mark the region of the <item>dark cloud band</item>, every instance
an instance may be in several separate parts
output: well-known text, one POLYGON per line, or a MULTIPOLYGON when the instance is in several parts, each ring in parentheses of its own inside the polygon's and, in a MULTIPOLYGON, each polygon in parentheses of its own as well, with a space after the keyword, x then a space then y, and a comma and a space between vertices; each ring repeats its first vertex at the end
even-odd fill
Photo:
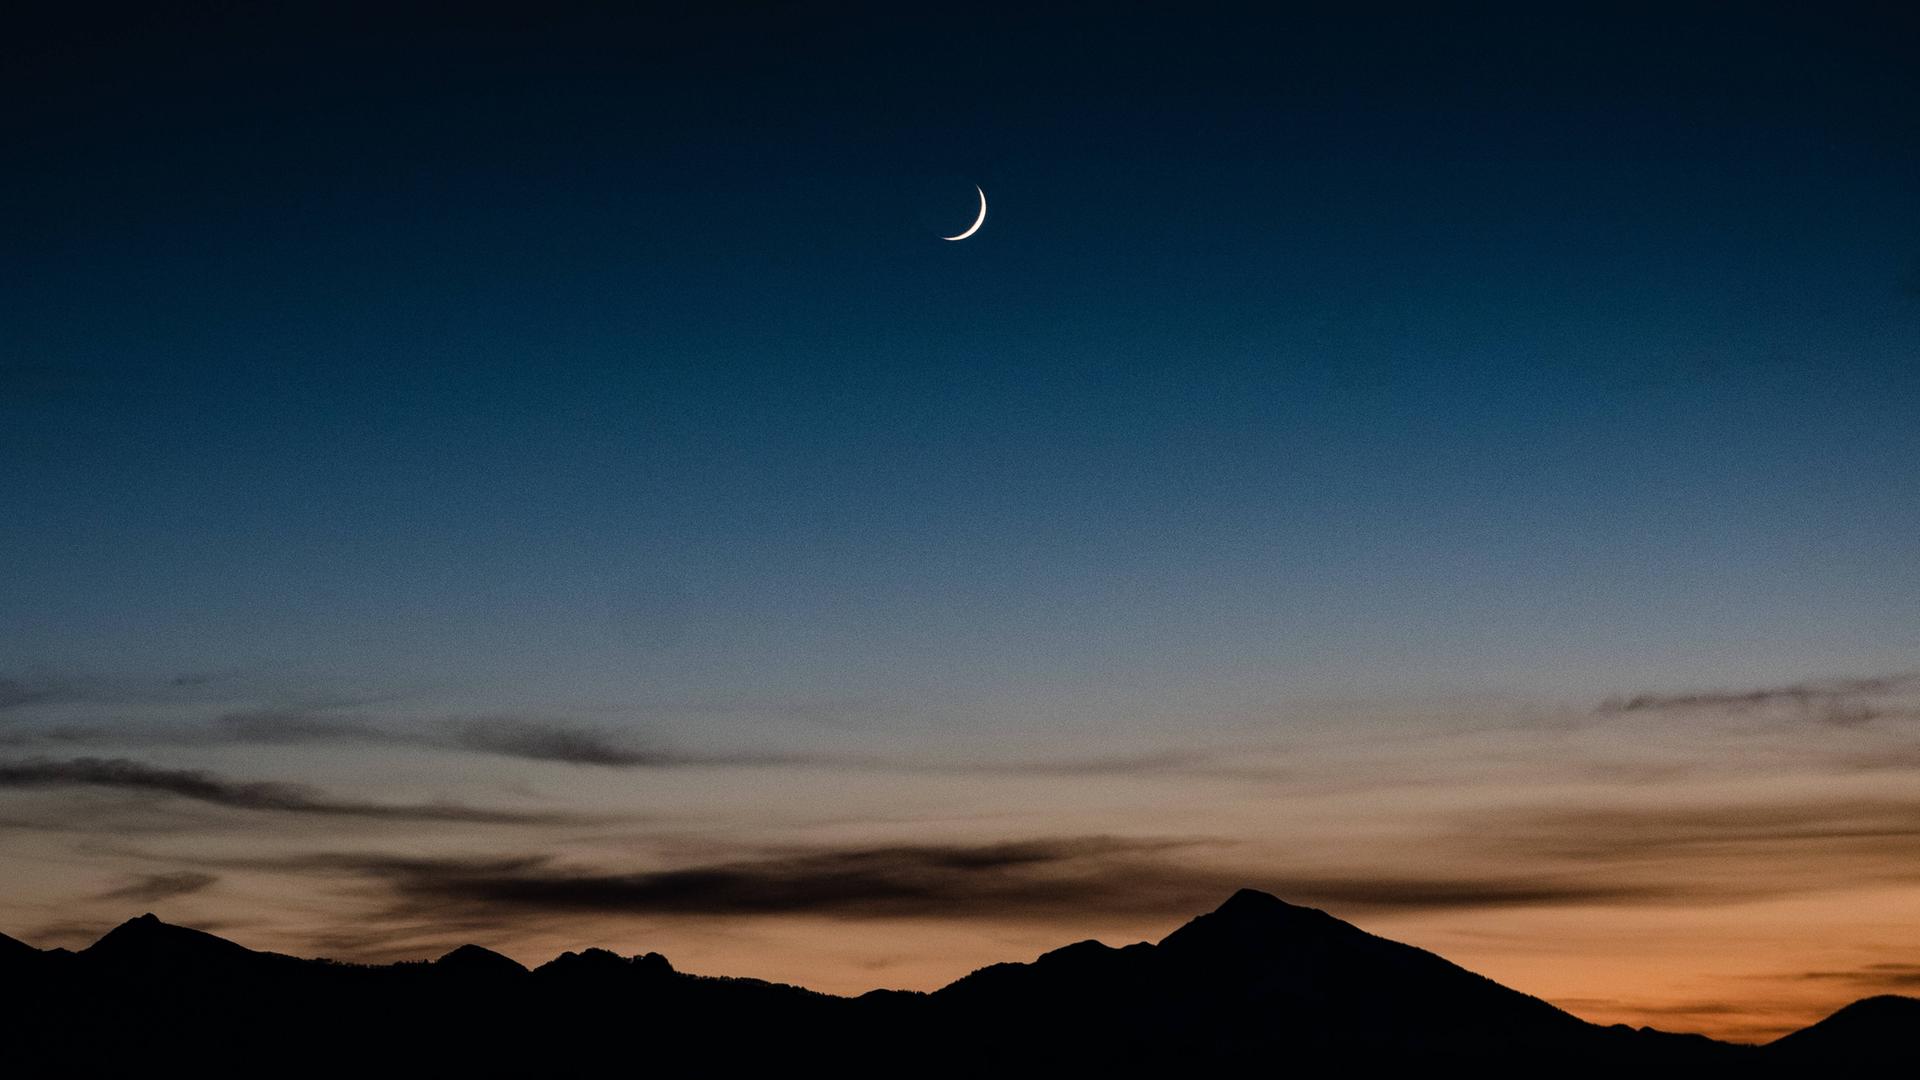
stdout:
POLYGON ((1877 704, 1875 700, 1920 689, 1920 671, 1854 679, 1819 680, 1744 690, 1717 690, 1676 693, 1645 693, 1606 700, 1597 709, 1604 714, 1660 712, 1711 711, 1737 714, 1766 709, 1787 708, 1838 726, 1852 726, 1893 714, 1913 715, 1913 710, 1877 704))
POLYGON ((383 883, 397 902, 396 916, 415 919, 425 912, 466 921, 511 920, 532 915, 605 914, 705 917, 800 915, 842 918, 908 918, 1041 920, 1189 914, 1250 883, 1299 901, 1350 910, 1445 909, 1573 904, 1624 904, 1666 898, 1671 892, 1654 886, 1574 880, 1352 874, 1289 876, 1192 860, 1188 849, 1209 845, 1202 841, 1140 840, 1093 836, 978 845, 901 845, 778 853, 682 867, 633 871, 561 867, 544 858, 422 861, 375 856, 319 855, 282 868, 327 873, 353 872, 383 883))
POLYGON ((401 805, 336 799, 307 786, 275 782, 230 780, 205 771, 166 768, 128 759, 83 757, 62 760, 40 759, 0 763, 0 788, 89 787, 157 793, 235 809, 408 821, 447 821, 502 824, 551 823, 578 820, 572 816, 483 809, 452 803, 401 805))

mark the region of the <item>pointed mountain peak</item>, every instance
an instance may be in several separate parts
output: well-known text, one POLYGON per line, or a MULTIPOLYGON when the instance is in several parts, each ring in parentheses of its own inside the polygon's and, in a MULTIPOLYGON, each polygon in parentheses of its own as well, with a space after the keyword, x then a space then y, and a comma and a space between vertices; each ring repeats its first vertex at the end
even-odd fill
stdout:
POLYGON ((161 920, 154 914, 150 912, 127 920, 108 933, 139 936, 165 932, 177 929, 187 929, 169 924, 161 920))
POLYGON ((136 934, 150 932, 157 928, 162 928, 170 925, 163 922, 152 911, 127 920, 115 928, 115 932, 124 932, 136 934))
POLYGON ((1232 915, 1258 913, 1268 913, 1286 910, 1312 910, 1298 908, 1281 900, 1272 894, 1249 888, 1241 888, 1215 909, 1214 914, 1225 914, 1232 915))
POLYGON ((471 974, 483 977, 496 976, 514 976, 526 974, 528 970, 516 961, 504 955, 474 944, 465 944, 447 953, 434 962, 433 967, 463 974, 471 974))
POLYGON ((210 933, 164 922, 150 912, 123 923, 82 951, 81 955, 97 958, 173 963, 188 960, 214 958, 230 959, 254 955, 253 951, 210 933))
POLYGON ((1290 904, 1268 893, 1244 888, 1235 893, 1213 911, 1195 918, 1163 939, 1160 944, 1178 950, 1189 948, 1243 947, 1280 938, 1302 938, 1352 934, 1364 936, 1362 931, 1317 909, 1290 904))

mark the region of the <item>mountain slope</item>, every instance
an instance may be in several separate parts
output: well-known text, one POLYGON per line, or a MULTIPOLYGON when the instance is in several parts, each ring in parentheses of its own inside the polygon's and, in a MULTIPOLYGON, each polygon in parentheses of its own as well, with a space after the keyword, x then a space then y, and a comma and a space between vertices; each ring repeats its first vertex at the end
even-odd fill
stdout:
MULTIPOLYGON (((1585 1059, 1630 1060, 1654 1052, 1636 1032, 1598 1027, 1416 948, 1370 935, 1319 910, 1291 905, 1267 894, 1243 889, 1214 912, 1198 917, 1156 944, 1115 949, 1088 941, 1046 954, 1030 965, 996 964, 935 993, 934 1001, 958 1013, 969 1025, 1017 1033, 1009 1046, 1094 1046, 1113 1060, 1250 1060, 1277 1054, 1374 1061, 1409 1059, 1485 1060, 1576 1053, 1585 1059)), ((1738 1052, 1719 1043, 1714 1051, 1738 1052)))
POLYGON ((334 1074, 347 1070, 554 1074, 617 1069, 791 1066, 800 1061, 859 1072, 921 1068, 1315 1068, 1448 1063, 1518 1069, 1818 1066, 1839 1061, 1895 1061, 1920 1025, 1920 1000, 1871 998, 1763 1049, 1626 1027, 1601 1028, 1417 948, 1380 938, 1317 910, 1245 890, 1158 941, 1115 948, 1090 940, 1052 951, 1028 963, 993 964, 930 994, 882 991, 845 999, 777 983, 682 974, 658 954, 623 957, 599 948, 567 953, 533 969, 478 946, 463 946, 434 961, 366 967, 263 953, 146 915, 122 925, 79 954, 0 939, 0 995, 12 1008, 2 1049, 32 1075, 103 1075, 150 1067, 155 1060, 190 1061, 211 1074, 334 1074))
POLYGON ((1904 1063, 1910 1068, 1920 1064, 1920 999, 1889 994, 1858 1000, 1810 1026, 1780 1038, 1767 1046, 1770 1056, 1797 1063, 1849 1064, 1904 1063))

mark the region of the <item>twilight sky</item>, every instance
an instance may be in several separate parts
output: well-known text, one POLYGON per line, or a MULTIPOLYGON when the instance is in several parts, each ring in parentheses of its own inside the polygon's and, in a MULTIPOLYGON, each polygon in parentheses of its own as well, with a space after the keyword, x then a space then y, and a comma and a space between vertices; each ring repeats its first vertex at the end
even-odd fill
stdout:
POLYGON ((119 21, 19 17, 0 51, 0 880, 0 931, 71 946, 144 909, 267 948, 359 958, 420 957, 471 939, 533 962, 584 944, 665 951, 678 966, 849 991, 940 982, 1078 938, 1153 939, 1245 884, 1324 908, 1594 1018, 1762 1038, 1866 993, 1920 986, 1920 73, 1920 19, 1882 5, 1607 12, 1561 5, 1279 13, 1189 3, 1165 10, 696 5, 483 13, 475 6, 131 14, 119 21), (992 208, 977 237, 945 244, 972 219, 978 183, 992 208))

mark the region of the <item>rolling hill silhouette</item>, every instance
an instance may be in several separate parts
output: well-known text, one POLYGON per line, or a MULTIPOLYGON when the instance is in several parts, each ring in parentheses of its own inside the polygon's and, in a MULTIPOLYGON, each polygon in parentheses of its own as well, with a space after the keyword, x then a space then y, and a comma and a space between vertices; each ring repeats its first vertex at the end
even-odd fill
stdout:
POLYGON ((110 1073, 166 1062, 203 1071, 300 1074, 342 1070, 565 1074, 585 1071, 813 1064, 858 1071, 973 1068, 1301 1067, 1437 1062, 1506 1067, 1771 1067, 1910 1060, 1920 1021, 1920 999, 1869 998, 1763 1048, 1587 1022, 1420 949, 1380 938, 1322 912, 1245 889, 1158 942, 1116 948, 1085 940, 1029 962, 992 964, 932 993, 878 991, 849 999, 759 980, 686 975, 655 953, 626 958, 601 949, 569 952, 532 970, 482 947, 465 945, 433 961, 368 966, 269 954, 144 914, 80 951, 40 950, 0 936, 0 991, 10 1007, 4 1059, 30 1067, 24 1075, 110 1073))
POLYGON ((1915 1043, 1920 1042, 1920 999, 1894 995, 1884 995, 1858 1000, 1811 1026, 1783 1037, 1768 1045, 1770 1053, 1800 1066, 1905 1062, 1911 1067, 1917 1056, 1915 1043))

